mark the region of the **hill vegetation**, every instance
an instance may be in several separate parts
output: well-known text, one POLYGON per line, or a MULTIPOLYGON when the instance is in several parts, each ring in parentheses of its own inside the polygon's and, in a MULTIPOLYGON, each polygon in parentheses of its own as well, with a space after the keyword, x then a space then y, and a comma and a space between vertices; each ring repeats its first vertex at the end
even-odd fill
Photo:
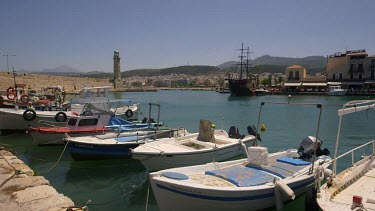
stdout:
MULTIPOLYGON (((313 74, 323 72, 325 71, 326 63, 326 58, 322 56, 311 56, 302 58, 280 57, 274 57, 267 55, 265 55, 250 61, 253 73, 261 73, 265 72, 274 73, 284 73, 286 67, 292 65, 300 65, 306 68, 308 74, 313 74)), ((139 69, 121 72, 122 77, 128 77, 137 76, 141 77, 152 76, 159 76, 175 74, 184 74, 193 76, 210 74, 225 73, 235 71, 238 63, 237 61, 231 61, 215 66, 207 66, 203 65, 187 66, 182 66, 159 69, 139 69)), ((60 66, 60 67, 31 72, 27 71, 19 71, 22 72, 44 74, 48 75, 65 76, 80 77, 103 78, 113 78, 113 72, 107 72, 94 71, 88 72, 80 72, 68 66, 60 66)))

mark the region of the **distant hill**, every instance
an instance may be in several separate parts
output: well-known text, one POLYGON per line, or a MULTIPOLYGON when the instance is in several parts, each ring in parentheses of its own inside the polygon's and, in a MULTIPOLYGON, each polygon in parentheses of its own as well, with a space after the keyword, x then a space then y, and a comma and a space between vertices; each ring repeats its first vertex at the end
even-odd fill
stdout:
POLYGON ((127 77, 136 76, 148 76, 165 75, 176 74, 197 75, 201 75, 214 73, 223 72, 217 67, 211 66, 207 66, 197 65, 195 66, 183 66, 173 67, 161 69, 141 69, 126 71, 127 72, 122 72, 122 76, 127 77))
POLYGON ((70 67, 66 65, 63 65, 59 66, 55 68, 44 69, 39 72, 49 72, 47 73, 56 72, 64 73, 71 72, 80 72, 80 71, 74 68, 70 67))
MULTIPOLYGON (((309 74, 312 74, 324 71, 326 66, 326 58, 322 56, 311 56, 302 58, 280 57, 274 57, 267 55, 265 55, 250 61, 253 66, 261 66, 257 68, 261 72, 276 72, 274 71, 280 72, 284 72, 286 67, 296 64, 299 65, 304 66, 309 74)), ((233 69, 232 67, 238 63, 237 61, 229 61, 217 66, 219 68, 227 71, 233 69)))

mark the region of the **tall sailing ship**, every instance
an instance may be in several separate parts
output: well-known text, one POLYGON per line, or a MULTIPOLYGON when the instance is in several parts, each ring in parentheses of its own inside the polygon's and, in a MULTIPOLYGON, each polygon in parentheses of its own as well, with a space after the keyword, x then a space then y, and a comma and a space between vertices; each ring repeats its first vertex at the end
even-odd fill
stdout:
POLYGON ((249 72, 250 67, 249 58, 250 51, 248 46, 245 50, 242 42, 242 46, 240 50, 241 52, 240 57, 239 55, 240 60, 237 66, 238 66, 239 70, 239 74, 235 74, 231 75, 226 79, 228 82, 230 91, 232 96, 250 96, 255 94, 253 88, 254 90, 254 86, 253 81, 249 72), (243 52, 246 50, 246 53, 243 52))

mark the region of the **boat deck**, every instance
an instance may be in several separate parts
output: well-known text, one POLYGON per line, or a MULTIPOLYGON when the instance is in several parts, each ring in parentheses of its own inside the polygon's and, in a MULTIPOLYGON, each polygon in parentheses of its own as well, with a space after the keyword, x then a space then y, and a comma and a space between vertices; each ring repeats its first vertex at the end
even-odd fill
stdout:
POLYGON ((256 166, 247 165, 247 163, 240 163, 236 165, 230 166, 223 168, 209 170, 201 173, 189 174, 189 180, 195 183, 201 184, 206 186, 223 187, 247 187, 260 185, 270 183, 272 183, 274 179, 280 179, 285 178, 291 176, 296 173, 309 166, 310 162, 303 161, 303 165, 296 164, 299 159, 293 159, 297 162, 287 163, 279 161, 286 157, 270 157, 268 161, 268 165, 256 166))
POLYGON ((332 201, 338 203, 337 208, 340 207, 344 208, 345 207, 350 209, 350 208, 352 204, 354 194, 362 197, 363 208, 364 206, 365 210, 375 210, 375 169, 372 169, 359 179, 343 190, 337 195, 332 199, 332 201))

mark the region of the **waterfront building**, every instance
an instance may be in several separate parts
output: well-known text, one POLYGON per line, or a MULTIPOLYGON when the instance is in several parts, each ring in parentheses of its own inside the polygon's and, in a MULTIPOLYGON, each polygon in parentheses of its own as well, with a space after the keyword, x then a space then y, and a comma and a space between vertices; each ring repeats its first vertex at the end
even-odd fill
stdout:
POLYGON ((328 56, 327 61, 327 67, 326 71, 328 84, 341 85, 345 89, 351 91, 371 88, 375 82, 374 83, 375 73, 375 65, 374 56, 369 57, 365 49, 355 50, 347 51, 344 53, 339 52, 332 55, 328 56))
POLYGON ((285 71, 286 76, 284 86, 284 90, 290 92, 322 92, 326 91, 326 87, 327 85, 326 81, 326 77, 322 75, 313 75, 315 76, 308 75, 305 67, 297 65, 293 65, 286 68, 286 73, 285 71))

